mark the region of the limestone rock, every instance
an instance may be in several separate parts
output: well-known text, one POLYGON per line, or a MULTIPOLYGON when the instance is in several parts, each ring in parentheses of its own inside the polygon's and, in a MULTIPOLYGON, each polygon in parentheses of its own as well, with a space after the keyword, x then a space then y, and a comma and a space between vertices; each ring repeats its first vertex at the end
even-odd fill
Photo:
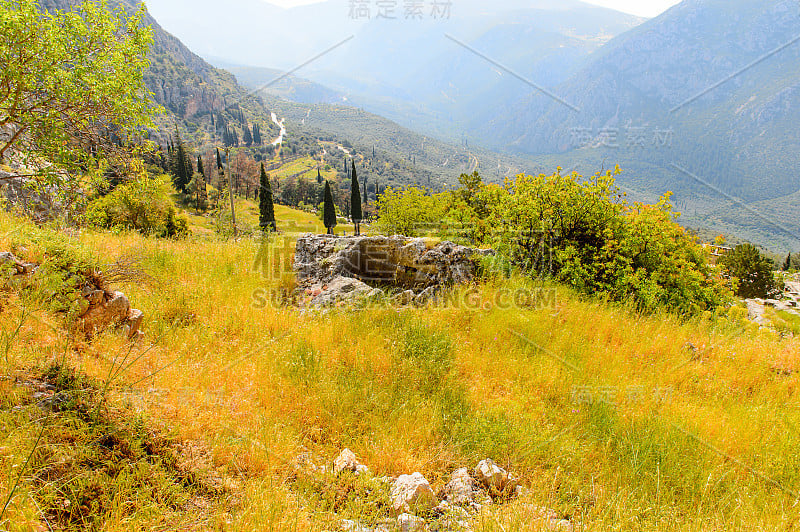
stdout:
POLYGON ((338 303, 349 303, 380 296, 383 292, 379 289, 375 289, 356 279, 340 276, 338 276, 329 282, 323 285, 310 289, 312 298, 308 306, 315 307, 327 307, 336 305, 338 303))
POLYGON ((392 486, 390 496, 392 509, 395 514, 410 513, 413 511, 426 511, 435 507, 437 503, 436 497, 429 483, 421 473, 417 472, 410 475, 400 475, 392 486))
POLYGON ((350 471, 355 472, 360 464, 359 463, 354 453, 350 449, 345 449, 334 459, 333 468, 334 474, 338 474, 344 471, 350 471))
POLYGON ((122 324, 128 317, 130 309, 130 304, 126 296, 120 292, 114 292, 111 298, 107 301, 98 305, 91 306, 81 319, 83 329, 89 336, 102 330, 111 325, 122 324))
POLYGON ((377 236, 339 237, 329 235, 316 235, 306 234, 298 239, 295 250, 294 265, 301 288, 329 284, 339 277, 356 279, 370 286, 388 286, 413 291, 414 296, 430 287, 443 286, 469 281, 474 277, 475 271, 474 257, 493 254, 492 250, 481 250, 444 242, 429 248, 425 240, 398 236, 377 236))
POLYGON ((128 329, 127 334, 128 338, 133 338, 137 336, 140 331, 139 331, 144 315, 142 311, 137 309, 130 309, 128 316, 128 329))
POLYGON ((479 462, 474 471, 474 478, 487 489, 502 492, 506 490, 513 490, 517 484, 515 480, 509 475, 507 471, 500 467, 488 458, 479 462))
POLYGON ((400 305, 409 305, 414 301, 416 297, 415 293, 411 290, 406 290, 394 296, 395 302, 400 305))
POLYGON ((400 532, 422 532, 428 529, 427 528, 425 520, 410 514, 404 513, 397 517, 397 524, 400 532))
POLYGON ((447 502, 454 505, 468 505, 475 502, 475 492, 478 488, 474 480, 470 475, 467 468, 462 468, 452 473, 450 481, 445 486, 443 490, 444 497, 447 502))

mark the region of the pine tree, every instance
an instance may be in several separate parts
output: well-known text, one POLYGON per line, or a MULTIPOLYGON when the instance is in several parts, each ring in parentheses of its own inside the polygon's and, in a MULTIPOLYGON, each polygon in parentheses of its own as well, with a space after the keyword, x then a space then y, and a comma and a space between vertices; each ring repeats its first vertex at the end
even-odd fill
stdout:
POLYGON ((791 265, 792 259, 791 253, 789 253, 786 258, 783 267, 783 271, 788 271, 791 269, 791 265))
POLYGON ((249 127, 246 123, 243 127, 243 141, 245 145, 249 147, 253 144, 253 138, 249 127))
POLYGON ((273 198, 270 181, 262 161, 261 166, 259 200, 260 215, 259 219, 260 225, 263 231, 267 231, 267 228, 272 231, 276 231, 276 224, 274 210, 273 198))
POLYGON ((352 162, 351 177, 351 199, 350 197, 351 218, 354 224, 355 234, 356 236, 360 235, 360 224, 363 217, 361 199, 360 188, 357 176, 354 160, 352 162))
POLYGON ((334 228, 337 224, 335 206, 329 183, 326 179, 324 190, 323 213, 323 221, 328 234, 334 234, 334 228))

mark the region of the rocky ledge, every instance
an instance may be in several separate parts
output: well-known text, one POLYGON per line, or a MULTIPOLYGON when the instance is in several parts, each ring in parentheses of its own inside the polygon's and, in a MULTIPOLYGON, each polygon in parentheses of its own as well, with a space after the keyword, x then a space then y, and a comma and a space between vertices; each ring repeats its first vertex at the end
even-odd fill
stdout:
POLYGON ((295 250, 294 267, 297 273, 301 293, 306 296, 308 306, 321 307, 364 298, 387 296, 394 291, 396 300, 400 304, 425 303, 442 287, 468 282, 473 279, 476 271, 476 258, 493 254, 492 250, 480 250, 448 242, 434 243, 425 239, 400 236, 376 236, 342 237, 309 234, 299 237, 295 250))

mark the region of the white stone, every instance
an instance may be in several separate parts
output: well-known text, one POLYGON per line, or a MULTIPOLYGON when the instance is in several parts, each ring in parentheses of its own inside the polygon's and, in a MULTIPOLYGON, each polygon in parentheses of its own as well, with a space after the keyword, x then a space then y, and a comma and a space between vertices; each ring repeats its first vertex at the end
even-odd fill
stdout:
POLYGON ((344 471, 357 471, 359 463, 354 453, 348 449, 344 449, 337 457, 334 461, 333 466, 334 474, 338 474, 344 471))
POLYGON ((429 483, 421 473, 416 472, 410 475, 401 475, 394 483, 391 489, 390 496, 392 509, 395 514, 410 513, 413 511, 426 511, 435 507, 437 503, 437 499, 429 483))
POLYGON ((400 532, 421 532, 426 530, 426 523, 424 519, 407 513, 403 513, 397 517, 397 524, 399 528, 400 532))
POLYGON ((463 505, 467 505, 475 501, 474 491, 476 486, 466 467, 452 473, 451 480, 444 486, 444 497, 450 504, 463 505))
POLYGON ((509 484, 510 479, 507 471, 501 468, 490 459, 485 459, 478 463, 474 471, 474 476, 477 481, 484 485, 487 489, 491 489, 499 491, 503 491, 509 484))

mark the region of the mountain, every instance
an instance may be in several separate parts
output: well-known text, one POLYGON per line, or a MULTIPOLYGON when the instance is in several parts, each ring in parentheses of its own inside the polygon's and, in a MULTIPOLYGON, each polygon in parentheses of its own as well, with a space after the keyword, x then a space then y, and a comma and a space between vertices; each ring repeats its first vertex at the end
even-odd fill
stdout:
POLYGON ((539 93, 513 105, 498 104, 496 116, 487 124, 489 146, 537 156, 537 161, 586 171, 603 165, 621 164, 625 170, 623 182, 641 197, 672 190, 687 222, 735 232, 782 249, 800 248, 800 219, 796 216, 800 186, 800 134, 795 125, 800 122, 800 49, 798 21, 800 8, 794 0, 686 0, 662 15, 608 42, 580 70, 553 90, 555 98, 539 93))
MULTIPOLYGON (((148 3, 166 26, 219 67, 232 63, 271 68, 298 69, 297 75, 327 87, 352 104, 395 121, 407 127, 455 140, 472 135, 477 142, 481 136, 471 134, 490 118, 493 102, 519 100, 529 94, 533 88, 507 71, 546 87, 558 84, 578 69, 589 55, 609 39, 641 23, 644 19, 573 0, 510 0, 492 4, 476 0, 453 3, 448 13, 434 15, 428 4, 416 17, 408 16, 408 3, 382 3, 395 6, 394 19, 377 18, 379 3, 366 3, 369 17, 350 10, 357 4, 331 0, 285 10, 257 0, 233 0, 222 10, 214 11, 213 4, 186 0, 152 0, 148 3), (200 18, 184 16, 189 11, 215 14, 200 18), (457 42, 479 51, 478 55, 457 42), (505 70, 491 63, 502 64, 505 70)), ((301 95, 285 94, 304 103, 330 102, 327 94, 319 92, 320 100, 309 101, 315 94, 301 91, 301 95)), ((256 85, 269 82, 271 73, 250 80, 256 85)))

